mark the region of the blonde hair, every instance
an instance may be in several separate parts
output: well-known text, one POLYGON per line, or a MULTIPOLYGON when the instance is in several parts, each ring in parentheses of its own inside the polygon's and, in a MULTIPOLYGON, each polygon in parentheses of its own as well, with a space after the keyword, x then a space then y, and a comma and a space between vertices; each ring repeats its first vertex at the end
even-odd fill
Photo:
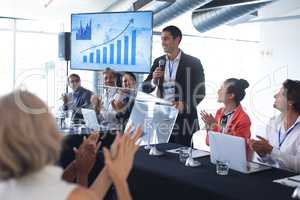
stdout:
POLYGON ((0 179, 4 180, 12 178, 19 178, 42 169, 46 165, 54 163, 59 158, 60 146, 60 140, 57 131, 54 118, 52 116, 48 111, 46 104, 36 96, 31 93, 26 91, 17 90, 9 94, 0 98, 0 111, 1 115, 0 130, 0 179))

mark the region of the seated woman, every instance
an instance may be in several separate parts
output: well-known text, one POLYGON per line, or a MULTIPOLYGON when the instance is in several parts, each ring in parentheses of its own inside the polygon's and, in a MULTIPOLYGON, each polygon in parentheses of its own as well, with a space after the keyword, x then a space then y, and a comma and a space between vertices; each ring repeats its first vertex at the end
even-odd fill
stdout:
POLYGON ((129 138, 128 133, 118 137, 117 147, 118 151, 111 152, 105 148, 104 153, 106 164, 105 168, 100 173, 92 186, 88 189, 72 184, 65 182, 61 179, 62 171, 60 168, 53 165, 59 157, 60 143, 60 136, 57 131, 54 118, 50 114, 46 105, 36 96, 28 92, 18 90, 0 98, 0 113, 5 113, 5 117, 1 117, 0 132, 0 199, 12 200, 16 199, 29 200, 37 200, 41 199, 46 200, 50 199, 63 200, 63 199, 72 200, 78 199, 87 200, 101 199, 112 182, 114 183, 117 193, 119 199, 131 199, 126 179, 132 167, 134 155, 138 148, 135 144, 141 133, 141 129, 137 129, 133 137, 129 138))
MULTIPOLYGON (((249 83, 243 79, 239 79, 231 78, 226 80, 218 91, 218 102, 223 103, 224 107, 219 109, 214 117, 210 114, 206 113, 205 111, 201 111, 201 117, 205 124, 207 130, 211 130, 217 132, 222 132, 228 134, 245 138, 250 138, 251 134, 250 129, 251 123, 250 119, 246 113, 243 109, 240 103, 245 96, 245 89, 249 87, 249 83)), ((208 136, 206 136, 206 144, 209 145, 208 136)))
POLYGON ((282 87, 278 93, 274 96, 275 100, 274 107, 280 111, 280 115, 272 118, 267 125, 266 130, 266 138, 257 135, 258 140, 254 139, 248 140, 249 147, 257 152, 261 156, 262 160, 272 165, 272 166, 294 171, 300 173, 300 81, 297 81, 288 79, 284 82, 282 87))

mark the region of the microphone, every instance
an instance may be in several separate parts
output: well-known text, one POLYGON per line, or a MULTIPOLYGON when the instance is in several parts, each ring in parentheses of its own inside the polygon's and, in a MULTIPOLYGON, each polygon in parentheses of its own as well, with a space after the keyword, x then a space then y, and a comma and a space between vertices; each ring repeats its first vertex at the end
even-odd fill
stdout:
MULTIPOLYGON (((165 61, 166 63, 165 59, 160 59, 159 62, 159 67, 162 71, 162 69, 165 65, 165 61)), ((158 80, 158 86, 160 84, 161 76, 158 80)))

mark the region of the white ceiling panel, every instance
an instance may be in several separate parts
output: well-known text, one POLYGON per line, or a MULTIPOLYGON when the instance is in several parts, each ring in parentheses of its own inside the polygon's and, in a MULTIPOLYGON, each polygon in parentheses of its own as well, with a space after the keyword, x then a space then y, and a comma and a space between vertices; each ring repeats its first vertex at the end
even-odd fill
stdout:
POLYGON ((71 13, 90 12, 100 12, 118 0, 1 0, 0 7, 0 16, 9 17, 13 17, 35 19, 45 19, 60 20, 69 17, 71 13))

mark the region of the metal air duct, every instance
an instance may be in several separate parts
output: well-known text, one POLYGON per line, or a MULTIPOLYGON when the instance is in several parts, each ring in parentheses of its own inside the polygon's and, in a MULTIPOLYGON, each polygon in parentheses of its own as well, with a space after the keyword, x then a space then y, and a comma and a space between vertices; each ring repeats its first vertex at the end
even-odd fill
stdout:
POLYGON ((188 11, 195 9, 197 7, 202 6, 212 1, 213 0, 176 0, 172 5, 154 15, 153 26, 156 27, 161 25, 166 22, 179 16, 183 14, 188 11))
MULTIPOLYGON (((153 22, 154 27, 156 27, 170 20, 183 14, 188 11, 192 10, 200 6, 202 6, 212 1, 213 0, 177 0, 169 6, 164 9, 160 10, 156 13, 154 13, 153 22)), ((140 1, 145 1, 143 0, 120 0, 122 1, 118 1, 103 11, 133 11, 134 9, 134 4, 136 4, 140 1)))
POLYGON ((195 28, 200 32, 205 32, 221 25, 229 23, 243 16, 248 15, 269 4, 277 0, 234 0, 230 1, 222 0, 216 0, 192 12, 192 22, 195 28))
POLYGON ((137 0, 120 0, 118 1, 105 9, 104 12, 111 12, 128 11, 132 11, 134 10, 133 5, 133 3, 137 0))

